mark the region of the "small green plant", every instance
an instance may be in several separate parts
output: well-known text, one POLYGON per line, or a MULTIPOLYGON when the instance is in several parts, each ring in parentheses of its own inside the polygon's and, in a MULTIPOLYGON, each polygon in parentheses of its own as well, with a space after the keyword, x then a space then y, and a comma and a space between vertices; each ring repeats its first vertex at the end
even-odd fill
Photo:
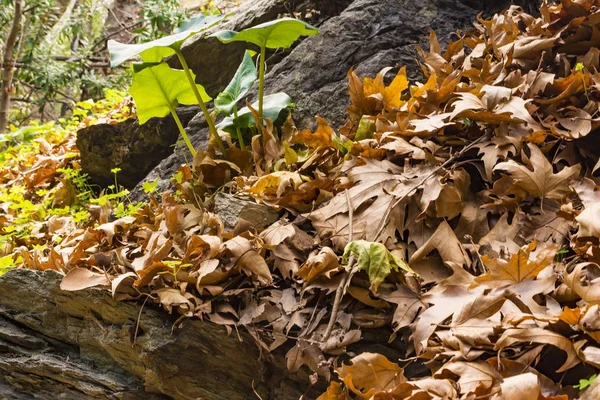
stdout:
POLYGON ((161 274, 168 274, 172 275, 174 280, 174 284, 177 285, 179 282, 177 276, 182 269, 188 268, 192 266, 192 264, 188 263, 182 263, 181 260, 174 260, 172 261, 162 261, 164 262, 162 263, 171 268, 171 271, 166 271, 158 273, 161 274))
MULTIPOLYGON (((582 80, 585 94, 588 101, 590 100, 589 98, 588 91, 586 83, 585 77, 582 73, 582 80)), ((584 68, 585 68, 583 64, 584 63, 578 62, 575 67, 575 71, 578 72, 583 72, 584 68)))
POLYGON ((225 44, 240 41, 255 45, 260 49, 259 68, 259 80, 258 109, 259 121, 257 121, 257 126, 261 126, 264 117, 263 113, 264 109, 264 81, 266 69, 266 49, 290 48, 301 36, 312 36, 318 34, 318 29, 302 21, 291 18, 284 18, 267 22, 244 30, 240 32, 229 30, 218 31, 210 37, 215 37, 225 44))
POLYGON ((187 146, 192 154, 196 153, 175 111, 177 104, 193 104, 191 97, 195 98, 203 113, 207 122, 211 136, 224 155, 226 155, 225 147, 217 132, 214 122, 205 103, 211 99, 201 85, 195 83, 195 76, 189 67, 181 51, 181 47, 186 39, 209 28, 221 20, 224 16, 201 16, 193 18, 179 27, 174 34, 143 44, 123 44, 112 40, 108 40, 108 48, 111 55, 111 66, 115 67, 136 56, 140 56, 144 62, 133 66, 134 75, 133 82, 130 92, 134 98, 138 111, 138 115, 141 125, 152 117, 163 117, 171 113, 187 146), (175 54, 180 62, 183 70, 175 70, 162 62, 163 58, 175 54), (187 81, 188 89, 183 89, 181 81, 187 81))
POLYGON ((592 383, 596 380, 597 376, 598 375, 594 374, 587 379, 580 379, 578 385, 574 385, 574 388, 581 390, 583 390, 592 385, 592 383))
POLYGON ((8 255, 0 257, 0 276, 7 272, 9 270, 18 266, 23 261, 21 256, 18 256, 16 260, 15 259, 12 255, 8 255))

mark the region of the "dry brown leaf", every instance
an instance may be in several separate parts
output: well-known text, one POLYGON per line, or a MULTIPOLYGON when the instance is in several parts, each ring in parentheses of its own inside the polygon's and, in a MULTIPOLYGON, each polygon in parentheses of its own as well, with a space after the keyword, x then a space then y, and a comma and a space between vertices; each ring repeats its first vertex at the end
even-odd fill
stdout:
POLYGON ((436 230, 426 243, 415 252, 410 259, 410 263, 411 265, 424 257, 432 251, 437 250, 444 262, 452 262, 459 265, 465 265, 469 266, 471 262, 467 253, 454 233, 452 229, 446 221, 442 221, 436 230))
POLYGON ((552 264, 558 247, 549 245, 535 252, 537 244, 535 241, 525 246, 521 247, 517 253, 511 255, 509 260, 498 258, 492 259, 485 255, 481 259, 489 272, 476 278, 475 281, 479 283, 492 281, 499 282, 518 283, 528 279, 534 279, 538 274, 541 271, 552 264))
POLYGON ((376 393, 386 390, 390 390, 394 388, 399 384, 406 381, 403 374, 403 369, 396 364, 390 362, 385 356, 378 354, 365 352, 355 357, 350 360, 351 365, 343 365, 335 370, 345 384, 352 392, 365 398, 370 398, 376 393))
POLYGON ((95 273, 89 270, 89 269, 77 267, 69 271, 63 279, 60 285, 61 290, 70 291, 74 291, 81 290, 96 286, 110 286, 110 281, 105 273, 95 273))
POLYGON ((526 342, 552 345, 567 353, 567 358, 562 365, 556 372, 563 372, 575 366, 580 362, 571 340, 557 333, 541 328, 519 328, 507 329, 498 340, 493 350, 502 350, 515 344, 528 343, 526 342))
POLYGON ((328 278, 333 274, 343 269, 343 268, 339 263, 339 258, 332 249, 328 247, 323 247, 318 254, 308 258, 306 262, 302 265, 300 269, 295 275, 304 280, 307 285, 320 276, 324 276, 328 278))
POLYGON ((546 158, 538 147, 531 144, 527 144, 531 154, 529 157, 523 151, 522 158, 526 165, 519 164, 513 160, 509 160, 498 164, 494 167, 494 171, 499 170, 508 172, 513 180, 514 185, 526 191, 527 193, 540 199, 549 198, 560 200, 571 191, 568 186, 569 178, 578 173, 581 167, 577 165, 564 168, 559 173, 554 173, 552 164, 546 158))

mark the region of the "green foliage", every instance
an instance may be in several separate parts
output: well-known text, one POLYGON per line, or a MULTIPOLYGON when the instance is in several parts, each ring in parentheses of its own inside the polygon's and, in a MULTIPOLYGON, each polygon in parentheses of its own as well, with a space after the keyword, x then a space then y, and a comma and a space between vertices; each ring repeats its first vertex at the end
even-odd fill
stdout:
POLYGON ((158 183, 159 183, 159 179, 157 178, 155 181, 151 182, 143 182, 142 187, 143 191, 148 194, 150 194, 156 192, 158 183))
POLYGON ((596 380, 597 376, 597 374, 595 374, 586 379, 580 379, 578 385, 574 385, 574 388, 581 390, 583 390, 590 386, 596 380))
POLYGON ((138 29, 135 32, 139 34, 142 41, 152 40, 157 39, 166 35, 175 27, 182 23, 187 17, 185 11, 179 4, 179 0, 146 0, 141 2, 142 6, 141 16, 145 23, 138 29))
POLYGON ((109 40, 107 45, 111 56, 111 67, 115 67, 130 59, 139 55, 146 63, 155 63, 160 62, 163 58, 173 54, 180 49, 186 39, 209 28, 221 20, 224 16, 217 15, 213 16, 201 16, 193 18, 182 24, 173 34, 146 43, 138 44, 124 44, 113 40, 109 40))
POLYGON ((257 71, 252 58, 251 52, 246 51, 243 59, 234 76, 228 85, 216 98, 214 102, 215 108, 220 112, 228 116, 236 109, 238 103, 248 92, 257 79, 257 71))
POLYGON ((9 270, 16 267, 21 263, 22 263, 22 258, 20 255, 15 261, 15 258, 11 255, 8 255, 0 257, 0 276, 7 272, 9 270))
MULTIPOLYGON (((290 96, 284 93, 280 92, 265 97, 264 102, 264 110, 263 108, 264 117, 275 121, 283 110, 294 105, 290 96)), ((246 106, 239 110, 237 117, 230 116, 223 119, 217 126, 220 129, 230 132, 234 132, 236 128, 246 129, 254 125, 254 121, 252 113, 249 107, 246 106)), ((258 107, 258 102, 255 102, 250 105, 255 111, 258 107)))
POLYGON ((357 256, 358 271, 364 270, 368 274, 371 285, 371 289, 374 293, 379 286, 391 272, 392 269, 397 270, 401 269, 407 272, 414 273, 407 263, 390 253, 383 244, 379 243, 370 242, 363 240, 359 240, 348 243, 344 249, 343 262, 348 263, 349 257, 353 255, 357 256))
MULTIPOLYGON (((131 112, 127 100, 123 99, 124 93, 116 90, 105 90, 106 98, 96 102, 88 101, 78 103, 72 118, 43 124, 34 121, 32 125, 18 129, 13 127, 11 132, 2 136, 3 145, 0 151, 0 170, 10 172, 0 177, 0 206, 4 211, 2 215, 4 219, 0 228, 0 257, 6 249, 11 249, 15 243, 34 242, 41 232, 45 232, 44 224, 52 217, 65 217, 79 225, 86 225, 90 223, 90 214, 87 208, 90 204, 103 205, 113 209, 115 215, 130 215, 136 212, 142 205, 124 205, 123 200, 127 197, 128 191, 118 189, 118 183, 111 187, 108 192, 97 197, 87 181, 87 175, 83 173, 77 161, 78 154, 75 144, 76 130, 83 126, 103 122, 113 123, 128 118, 131 112), (48 171, 48 175, 37 175, 37 171, 44 170, 48 171), (37 182, 34 186, 26 184, 33 179, 37 182), (60 156, 56 157, 55 151, 60 151, 60 156)), ((9 258, 2 258, 1 263, 9 263, 9 258)), ((56 236, 53 240, 60 241, 62 237, 56 236)), ((21 261, 16 259, 13 264, 18 265, 21 261)), ((116 168, 113 173, 117 174, 120 169, 116 168)))
POLYGON ((232 42, 239 41, 250 43, 262 48, 268 48, 272 49, 283 48, 289 48, 297 40, 303 36, 312 36, 318 34, 318 29, 300 20, 291 18, 283 18, 276 20, 267 22, 244 30, 240 32, 226 30, 217 32, 210 36, 218 38, 222 42, 227 44, 232 42))
POLYGON ((266 67, 266 49, 289 48, 297 40, 303 36, 312 36, 318 34, 318 29, 302 21, 291 18, 283 18, 277 20, 271 21, 252 27, 240 32, 225 30, 217 32, 210 36, 218 38, 223 43, 230 43, 240 41, 256 45, 260 48, 259 69, 258 117, 257 126, 261 126, 264 112, 264 83, 266 67))
MULTIPOLYGON (((135 70, 133 82, 129 90, 136 103, 137 110, 137 114, 140 124, 143 124, 153 117, 163 117, 169 114, 179 104, 196 104, 196 99, 191 87, 189 85, 184 71, 171 69, 165 62, 160 64, 135 64, 135 70)), ((212 99, 206 92, 202 85, 196 84, 197 87, 201 94, 203 100, 208 101, 212 99)))

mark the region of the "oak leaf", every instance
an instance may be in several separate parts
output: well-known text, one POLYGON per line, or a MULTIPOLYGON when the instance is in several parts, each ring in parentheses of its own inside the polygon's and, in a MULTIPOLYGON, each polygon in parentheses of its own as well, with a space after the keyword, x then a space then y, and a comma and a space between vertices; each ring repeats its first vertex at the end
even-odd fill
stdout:
POLYGON ((345 384, 352 392, 365 398, 370 398, 375 394, 385 390, 389 390, 406 381, 401 367, 391 362, 384 356, 380 354, 365 352, 351 359, 351 365, 343 365, 335 370, 345 384))
POLYGON ((500 170, 508 172, 513 180, 514 185, 524 190, 531 195, 541 199, 550 198, 560 200, 571 191, 568 186, 568 179, 578 173, 580 169, 579 165, 564 168, 559 173, 554 173, 553 167, 538 147, 529 143, 530 156, 527 156, 525 152, 522 152, 522 158, 526 165, 520 164, 513 160, 506 161, 498 164, 494 167, 494 171, 500 170))

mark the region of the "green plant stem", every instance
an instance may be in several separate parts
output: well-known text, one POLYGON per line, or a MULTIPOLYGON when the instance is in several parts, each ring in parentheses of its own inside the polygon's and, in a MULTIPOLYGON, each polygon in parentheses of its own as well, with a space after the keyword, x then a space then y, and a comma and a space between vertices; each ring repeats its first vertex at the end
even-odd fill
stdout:
POLYGON ((177 49, 175 52, 182 66, 193 92, 197 99, 199 105, 204 115, 209 128, 209 131, 217 145, 221 151, 224 157, 227 158, 227 153, 223 142, 218 134, 216 127, 209 112, 207 107, 200 94, 193 78, 191 75, 190 70, 185 59, 181 50, 177 49))
POLYGON ((260 55, 259 76, 259 92, 258 97, 259 95, 258 101, 259 107, 258 111, 259 117, 259 121, 257 121, 257 125, 262 127, 263 113, 264 88, 264 84, 266 64, 266 59, 265 61, 266 53, 266 46, 262 46, 260 55))
MULTIPOLYGON (((191 142, 179 118, 173 105, 169 103, 168 106, 169 110, 175 121, 184 140, 192 155, 195 157, 196 151, 191 142)), ((169 99, 163 88, 162 85, 159 85, 160 89, 162 92, 164 99, 169 99)), ((158 79, 152 70, 150 70, 156 79, 158 79)))
POLYGON ((196 151, 189 138, 174 108, 170 105, 169 104, 169 109, 172 115, 181 134, 184 141, 191 153, 193 157, 195 156, 197 152, 196 151))
MULTIPOLYGON (((238 140, 239 141, 241 150, 245 150, 245 146, 242 134, 239 127, 236 127, 236 131, 238 140)), ((234 119, 235 121, 238 117, 238 114, 237 105, 235 105, 233 111, 234 119)))

